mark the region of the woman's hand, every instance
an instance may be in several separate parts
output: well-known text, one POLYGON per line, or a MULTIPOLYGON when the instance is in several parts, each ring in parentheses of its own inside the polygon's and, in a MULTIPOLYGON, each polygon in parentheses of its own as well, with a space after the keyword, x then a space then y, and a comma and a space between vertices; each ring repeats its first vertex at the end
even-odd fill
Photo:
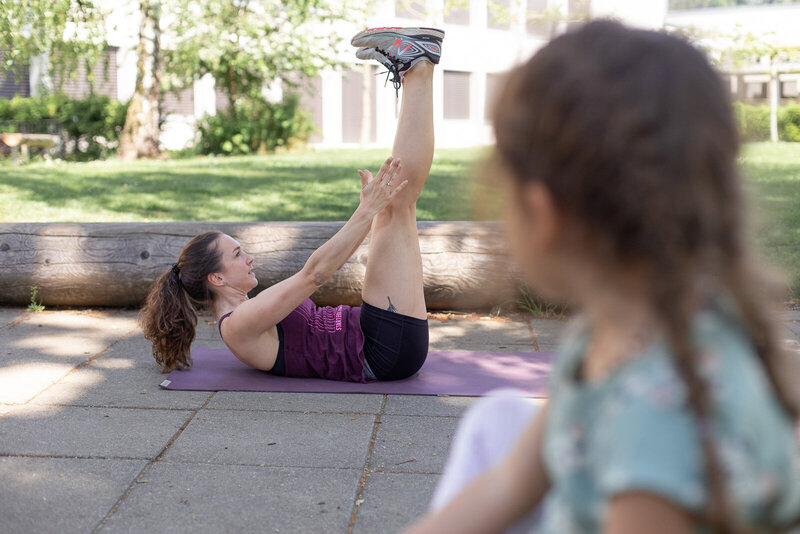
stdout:
POLYGON ((408 180, 401 180, 402 165, 399 159, 389 157, 383 164, 374 178, 369 170, 358 170, 362 184, 362 189, 360 197, 360 207, 366 210, 371 217, 382 211, 401 190, 408 184, 408 180))

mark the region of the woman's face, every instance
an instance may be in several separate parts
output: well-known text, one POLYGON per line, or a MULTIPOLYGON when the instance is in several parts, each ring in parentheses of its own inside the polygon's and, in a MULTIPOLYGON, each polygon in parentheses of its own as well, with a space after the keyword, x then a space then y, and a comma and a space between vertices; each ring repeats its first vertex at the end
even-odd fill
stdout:
POLYGON ((223 234, 218 238, 217 245, 222 254, 221 256, 222 268, 218 273, 224 281, 226 285, 242 291, 246 293, 256 287, 258 283, 253 270, 253 266, 254 258, 245 252, 237 241, 228 235, 223 234))

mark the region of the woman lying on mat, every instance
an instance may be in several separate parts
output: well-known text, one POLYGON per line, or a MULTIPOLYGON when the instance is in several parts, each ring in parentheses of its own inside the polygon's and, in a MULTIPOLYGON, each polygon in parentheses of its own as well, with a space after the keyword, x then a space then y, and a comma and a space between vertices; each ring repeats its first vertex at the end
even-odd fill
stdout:
POLYGON ((539 410, 507 393, 475 404, 457 438, 430 516, 410 532, 437 533, 536 532, 540 534, 602 533, 800 533, 800 455, 794 429, 799 414, 797 381, 783 356, 762 278, 756 274, 745 239, 742 190, 737 170, 738 133, 727 90, 700 50, 665 33, 629 29, 608 21, 595 21, 551 41, 524 65, 513 70, 501 93, 495 114, 497 187, 502 190, 511 247, 529 283, 554 302, 568 302, 582 312, 559 348, 552 371, 549 403, 539 410))
POLYGON ((369 171, 360 171, 362 190, 359 206, 343 227, 313 254, 298 273, 249 299, 247 294, 258 285, 252 267, 253 260, 232 237, 218 232, 199 234, 184 247, 176 264, 158 279, 139 316, 145 336, 152 341, 154 355, 163 372, 190 366, 190 346, 194 337, 197 318, 195 304, 206 305, 216 313, 221 337, 230 350, 245 364, 280 376, 315 377, 356 382, 405 379, 419 371, 428 353, 428 327, 422 280, 422 267, 416 221, 416 202, 431 167, 434 145, 432 83, 433 66, 439 62, 443 31, 427 28, 379 28, 361 32, 352 39, 359 59, 375 59, 389 69, 396 89, 403 88, 403 97, 392 154, 374 177, 369 171), (371 234, 361 307, 316 307, 309 297, 335 273, 356 250, 371 230, 371 234))

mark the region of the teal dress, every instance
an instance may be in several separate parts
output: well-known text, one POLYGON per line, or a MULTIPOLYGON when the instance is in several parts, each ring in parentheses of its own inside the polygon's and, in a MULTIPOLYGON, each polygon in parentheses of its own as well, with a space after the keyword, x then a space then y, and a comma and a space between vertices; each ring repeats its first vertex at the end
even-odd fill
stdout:
MULTIPOLYGON (((704 458, 700 446, 697 421, 686 404, 686 389, 674 368, 665 342, 657 342, 598 382, 583 383, 577 378, 587 347, 587 330, 577 325, 561 347, 554 366, 551 399, 544 443, 544 457, 552 486, 544 505, 542 521, 535 531, 548 534, 599 533, 612 496, 629 491, 651 492, 693 512, 705 510, 704 458)), ((693 338, 701 363, 701 373, 710 381, 716 410, 710 425, 717 452, 728 475, 728 493, 741 517, 751 524, 786 524, 800 516, 800 455, 794 423, 779 404, 752 347, 735 323, 719 312, 700 312, 693 323, 693 338)))

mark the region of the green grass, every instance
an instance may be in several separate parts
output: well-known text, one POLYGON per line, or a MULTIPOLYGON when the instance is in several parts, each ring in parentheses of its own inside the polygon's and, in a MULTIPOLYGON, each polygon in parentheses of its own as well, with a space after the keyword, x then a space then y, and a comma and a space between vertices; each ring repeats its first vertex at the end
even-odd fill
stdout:
MULTIPOLYGON (((57 222, 232 221, 327 221, 347 219, 357 205, 360 186, 356 168, 367 168, 376 172, 389 150, 330 150, 260 156, 153 161, 122 163, 115 161, 88 163, 35 163, 18 167, 0 166, 0 220, 7 222, 57 222)), ((742 157, 742 166, 756 216, 758 245, 769 262, 784 270, 794 298, 800 297, 800 143, 760 143, 745 146, 742 157)), ((432 170, 418 204, 419 220, 462 220, 475 218, 474 209, 493 199, 475 198, 474 165, 485 152, 481 149, 437 150, 432 170)))
MULTIPOLYGON (((277 155, 134 162, 122 163, 114 160, 89 163, 38 163, 17 167, 0 167, 0 217, 7 222, 56 222, 237 221, 323 221, 346 220, 359 203, 360 181, 355 169, 366 168, 376 172, 388 154, 389 150, 330 150, 277 155)), ((463 220, 472 218, 473 192, 472 166, 482 150, 438 150, 430 176, 418 204, 419 220, 463 220)))
POLYGON ((762 255, 768 263, 780 269, 789 285, 793 298, 800 298, 800 143, 754 143, 744 147, 742 158, 742 168, 748 190, 751 194, 751 204, 756 231, 756 242, 762 255))

